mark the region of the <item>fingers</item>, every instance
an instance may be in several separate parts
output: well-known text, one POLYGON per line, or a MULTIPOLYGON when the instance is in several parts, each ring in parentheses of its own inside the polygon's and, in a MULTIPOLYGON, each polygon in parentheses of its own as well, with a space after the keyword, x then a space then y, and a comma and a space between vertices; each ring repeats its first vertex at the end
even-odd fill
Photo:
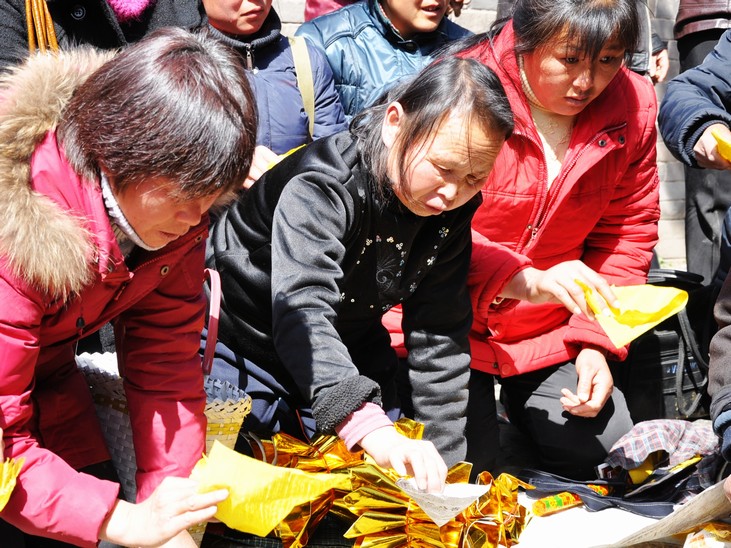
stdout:
POLYGON ((408 440, 412 443, 405 447, 406 451, 400 455, 394 455, 393 463, 399 466, 393 466, 398 473, 398 467, 404 467, 406 472, 401 475, 412 475, 420 490, 432 493, 439 493, 443 491, 448 469, 435 447, 431 442, 420 440, 408 440))
POLYGON ((442 492, 448 471, 447 466, 432 443, 428 441, 410 439, 397 432, 393 426, 376 429, 363 437, 360 441, 361 446, 380 466, 393 468, 400 476, 413 476, 419 489, 430 492, 442 492))
POLYGON ((275 164, 279 161, 280 157, 271 150, 265 146, 259 144, 255 149, 249 173, 243 185, 245 189, 250 188, 254 183, 258 179, 275 164))

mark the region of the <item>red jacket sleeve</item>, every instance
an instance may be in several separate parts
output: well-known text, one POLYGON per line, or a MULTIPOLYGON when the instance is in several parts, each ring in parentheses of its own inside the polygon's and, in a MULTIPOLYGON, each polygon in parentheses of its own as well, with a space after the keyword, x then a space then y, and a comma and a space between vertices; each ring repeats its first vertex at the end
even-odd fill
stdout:
POLYGON ((206 419, 204 414, 205 404, 201 359, 198 352, 206 305, 203 289, 204 240, 178 264, 171 267, 165 279, 155 290, 123 314, 117 326, 118 358, 124 376, 138 468, 136 477, 138 501, 146 499, 166 476, 188 477, 194 465, 201 457, 205 448, 206 419))
POLYGON ((505 247, 492 241, 473 229, 472 234, 472 251, 468 281, 474 316, 473 329, 481 333, 487 332, 487 319, 490 308, 507 282, 511 280, 518 272, 532 265, 532 261, 527 257, 512 251, 505 247))
MULTIPOLYGON (((36 384, 36 366, 39 355, 40 322, 46 308, 42 298, 0 269, 0 297, 4 305, 0 308, 0 426, 3 430, 6 458, 23 458, 24 462, 13 494, 2 513, 3 519, 29 533, 46 536, 79 546, 97 546, 100 525, 115 504, 120 485, 77 472, 59 456, 39 445, 36 439, 38 424, 43 418, 37 411, 44 402, 31 400, 31 394, 36 384)), ((84 379, 79 375, 69 375, 62 384, 53 387, 60 399, 68 397, 69 406, 64 406, 64 414, 73 416, 78 409, 76 401, 85 393, 90 402, 87 386, 77 386, 84 379), (82 388, 82 393, 73 391, 82 388)), ((84 416, 78 416, 78 422, 69 420, 69 429, 85 432, 84 416)), ((73 348, 69 345, 63 357, 70 359, 68 371, 74 372, 73 348)))

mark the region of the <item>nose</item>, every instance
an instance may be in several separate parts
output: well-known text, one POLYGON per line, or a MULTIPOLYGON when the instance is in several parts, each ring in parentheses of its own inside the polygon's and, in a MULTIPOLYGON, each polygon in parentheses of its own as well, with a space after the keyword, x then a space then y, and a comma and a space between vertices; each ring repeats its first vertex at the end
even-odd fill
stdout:
POLYGON ((438 192, 444 201, 448 204, 452 202, 458 194, 459 190, 458 184, 453 182, 448 182, 441 186, 438 192))
POLYGON ((583 91, 587 91, 593 86, 594 76, 594 69, 593 64, 589 64, 582 69, 575 79, 574 83, 575 87, 583 91))
POLYGON ((202 217, 206 210, 206 208, 202 208, 200 204, 197 202, 191 202, 183 206, 177 211, 176 218, 179 222, 192 226, 199 224, 202 217))

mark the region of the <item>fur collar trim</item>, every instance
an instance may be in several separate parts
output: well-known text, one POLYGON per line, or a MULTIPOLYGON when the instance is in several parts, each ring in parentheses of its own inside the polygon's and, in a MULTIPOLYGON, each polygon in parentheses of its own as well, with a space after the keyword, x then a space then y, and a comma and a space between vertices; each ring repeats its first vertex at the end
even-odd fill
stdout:
POLYGON ((26 62, 0 77, 0 253, 14 276, 25 281, 43 293, 53 298, 64 298, 79 291, 91 281, 93 274, 89 258, 94 256, 94 242, 81 222, 49 199, 32 190, 30 184, 30 160, 36 147, 43 139, 48 131, 55 129, 73 92, 95 70, 113 55, 96 51, 89 48, 81 48, 55 54, 33 54, 26 62))

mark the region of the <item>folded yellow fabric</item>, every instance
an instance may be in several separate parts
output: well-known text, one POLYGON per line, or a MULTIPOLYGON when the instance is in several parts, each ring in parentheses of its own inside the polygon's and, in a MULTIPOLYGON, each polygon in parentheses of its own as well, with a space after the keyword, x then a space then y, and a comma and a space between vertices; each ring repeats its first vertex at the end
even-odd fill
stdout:
POLYGON ((655 286, 650 284, 631 286, 611 287, 621 304, 618 309, 604 303, 603 299, 590 288, 576 279, 576 281, 583 289, 588 305, 595 314, 597 320, 615 347, 620 348, 666 319, 674 315, 684 308, 688 300, 688 295, 686 291, 673 287, 655 286), (606 305, 611 313, 607 315, 602 311, 606 305))
POLYGON ((719 131, 713 130, 711 132, 717 143, 718 150, 721 156, 728 161, 731 161, 731 142, 723 137, 719 131))
POLYGON ((16 480, 22 467, 24 462, 24 458, 16 459, 6 459, 4 463, 2 463, 0 473, 0 511, 5 507, 16 484, 16 480))
POLYGON ((229 497, 219 505, 215 517, 231 528, 260 536, 267 536, 296 506, 311 500, 330 489, 349 487, 349 478, 344 474, 310 473, 295 469, 278 467, 251 458, 227 448, 216 440, 210 450, 194 467, 190 477, 198 481, 201 493, 223 488, 229 489, 229 497))

